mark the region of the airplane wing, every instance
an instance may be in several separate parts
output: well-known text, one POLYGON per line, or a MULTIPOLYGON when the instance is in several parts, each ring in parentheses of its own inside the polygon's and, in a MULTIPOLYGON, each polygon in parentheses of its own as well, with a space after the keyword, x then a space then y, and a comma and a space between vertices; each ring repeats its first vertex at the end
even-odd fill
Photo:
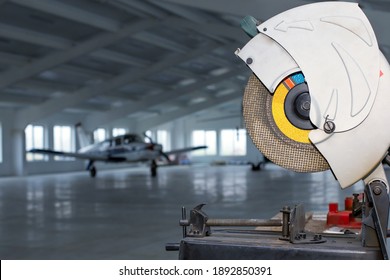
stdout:
POLYGON ((188 152, 200 149, 205 149, 209 146, 194 146, 196 147, 191 147, 179 149, 166 152, 163 153, 167 155, 168 155, 184 153, 184 152, 188 152))
POLYGON ((32 149, 27 152, 33 153, 44 154, 59 156, 72 157, 82 159, 97 161, 110 161, 111 159, 110 157, 104 156, 93 155, 85 153, 65 152, 58 151, 46 149, 32 149))

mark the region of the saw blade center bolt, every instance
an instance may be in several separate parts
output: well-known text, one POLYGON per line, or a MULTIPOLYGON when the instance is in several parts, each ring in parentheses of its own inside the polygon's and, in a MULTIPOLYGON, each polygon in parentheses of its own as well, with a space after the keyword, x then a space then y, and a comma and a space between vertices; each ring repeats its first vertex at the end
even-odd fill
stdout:
POLYGON ((291 124, 300 129, 307 130, 316 129, 313 125, 310 120, 310 116, 311 100, 307 85, 304 82, 290 89, 288 93, 284 102, 284 111, 287 118, 291 124))
POLYGON ((309 120, 310 108, 310 98, 309 93, 305 92, 301 94, 295 99, 295 110, 296 112, 302 119, 309 120))

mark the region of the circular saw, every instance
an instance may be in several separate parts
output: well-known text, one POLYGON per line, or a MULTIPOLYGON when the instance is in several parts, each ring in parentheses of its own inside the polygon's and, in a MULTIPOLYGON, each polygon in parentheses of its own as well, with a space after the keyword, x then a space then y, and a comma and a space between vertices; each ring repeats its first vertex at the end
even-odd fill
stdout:
POLYGON ((266 157, 280 166, 300 172, 313 172, 331 169, 342 188, 350 186, 362 179, 366 181, 375 178, 386 182, 385 176, 378 169, 390 146, 390 110, 388 110, 390 81, 390 68, 388 62, 379 49, 377 40, 372 27, 364 13, 356 3, 342 2, 320 2, 297 7, 277 15, 262 23, 253 18, 248 17, 242 22, 242 26, 251 39, 243 48, 236 51, 236 55, 243 60, 253 73, 248 82, 243 99, 243 112, 247 130, 255 145, 266 157))

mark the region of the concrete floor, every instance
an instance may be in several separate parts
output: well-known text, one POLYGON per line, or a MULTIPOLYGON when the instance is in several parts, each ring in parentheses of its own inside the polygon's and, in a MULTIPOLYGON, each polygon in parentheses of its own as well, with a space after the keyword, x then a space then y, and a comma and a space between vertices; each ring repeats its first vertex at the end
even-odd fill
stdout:
POLYGON ((344 198, 354 192, 362 192, 363 184, 358 184, 342 192, 330 172, 310 174, 301 174, 288 171, 270 164, 262 171, 254 172, 247 166, 184 166, 160 168, 158 177, 151 179, 148 168, 140 167, 110 171, 102 171, 94 179, 84 172, 0 179, 0 256, 1 260, 12 259, 177 259, 177 252, 165 252, 165 243, 179 241, 181 237, 181 228, 177 225, 181 215, 181 207, 185 206, 189 209, 200 203, 207 203, 204 209, 212 218, 269 218, 279 212, 282 206, 304 202, 306 210, 319 211, 327 211, 327 204, 334 201, 343 204, 344 198))

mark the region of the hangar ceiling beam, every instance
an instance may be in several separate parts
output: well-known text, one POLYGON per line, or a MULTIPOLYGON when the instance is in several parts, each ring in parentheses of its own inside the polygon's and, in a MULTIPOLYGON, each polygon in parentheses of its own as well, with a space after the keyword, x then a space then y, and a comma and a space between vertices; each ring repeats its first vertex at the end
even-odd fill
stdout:
MULTIPOLYGON (((118 63, 139 67, 147 67, 152 64, 150 61, 144 59, 113 51, 106 49, 101 49, 90 53, 91 56, 107 60, 118 63)), ((13 66, 21 66, 21 65, 33 62, 34 60, 28 57, 13 54, 9 53, 0 52, 0 63, 13 66)), ((88 69, 75 66, 67 65, 60 65, 58 70, 70 70, 73 72, 85 74, 87 75, 108 78, 113 77, 108 73, 95 71, 88 69)), ((178 76, 188 78, 197 78, 197 75, 192 72, 187 71, 182 69, 172 68, 170 72, 178 76)), ((215 60, 213 56, 209 56, 209 59, 214 61, 215 60)), ((217 61, 214 62, 218 63, 217 61)))
MULTIPOLYGON (((0 73, 0 88, 3 88, 21 80, 35 75, 47 69, 53 68, 58 65, 90 52, 92 56, 103 58, 114 61, 119 62, 121 54, 107 50, 100 49, 112 44, 122 39, 140 31, 144 30, 165 22, 172 22, 172 18, 168 18, 162 22, 150 20, 141 20, 125 26, 119 31, 115 33, 104 33, 96 36, 86 41, 79 44, 71 43, 73 47, 60 51, 54 52, 44 57, 25 64, 17 69, 11 69, 0 73)), ((209 24, 199 25, 195 27, 191 24, 191 28, 199 29, 201 31, 210 32, 229 37, 232 39, 238 39, 244 34, 237 28, 230 28, 221 24, 210 26, 209 24)), ((131 64, 144 67, 144 60, 126 56, 126 64, 131 64)), ((180 20, 173 21, 179 25, 183 24, 188 24, 187 20, 180 20)), ((24 33, 30 33, 26 30, 19 36, 23 36, 25 41, 28 37, 24 37, 24 33)), ((63 45, 56 42, 57 47, 63 48, 63 45)), ((39 36, 32 40, 39 40, 36 38, 43 38, 39 36)))
MULTIPOLYGON (((0 22, 0 37, 3 37, 16 40, 38 45, 45 46, 60 50, 64 50, 69 48, 77 44, 77 43, 60 37, 37 32, 13 26, 2 24, 0 22)), ((144 67, 151 62, 138 58, 134 57, 121 53, 105 49, 100 49, 90 53, 91 56, 115 62, 125 64, 136 66, 144 67)))
POLYGON ((133 34, 159 24, 159 21, 141 20, 127 25, 119 31, 115 33, 104 33, 96 36, 86 41, 65 50, 54 52, 42 58, 36 60, 23 66, 0 73, 0 88, 3 88, 21 80, 35 75, 47 69, 49 69, 85 54, 94 50, 105 47, 114 43, 133 34))
POLYGON ((148 119, 142 120, 142 122, 137 124, 137 131, 145 131, 149 129, 157 126, 171 121, 208 108, 215 106, 220 105, 224 103, 229 102, 235 99, 239 99, 242 95, 242 92, 237 91, 229 95, 222 96, 218 98, 215 98, 210 100, 185 107, 181 109, 159 115, 148 119))
POLYGON ((36 79, 30 79, 22 81, 16 86, 21 87, 23 87, 35 90, 44 90, 51 94, 59 91, 65 93, 70 92, 75 90, 79 87, 78 86, 65 83, 49 81, 44 81, 36 79))
POLYGON ((225 24, 219 23, 206 22, 201 24, 195 24, 186 20, 176 18, 172 18, 168 20, 167 19, 166 24, 170 26, 180 26, 191 30, 196 33, 205 35, 206 34, 223 38, 228 38, 226 39, 232 40, 236 42, 240 42, 244 43, 248 42, 248 37, 245 33, 239 26, 235 27, 230 26, 225 24))
POLYGON ((142 1, 136 0, 113 0, 115 1, 132 8, 140 11, 144 13, 152 16, 158 18, 164 18, 168 16, 168 14, 148 3, 143 0, 142 1))
POLYGON ((1 96, 0 102, 3 103, 14 103, 20 105, 24 105, 39 104, 42 102, 46 101, 47 99, 43 97, 32 96, 26 95, 20 95, 18 94, 1 92, 0 94, 1 96))
POLYGON ((68 74, 78 73, 85 76, 92 77, 94 78, 92 79, 108 79, 113 77, 114 76, 110 73, 101 71, 97 69, 85 68, 86 67, 75 66, 68 64, 67 64, 59 66, 56 70, 56 71, 68 74))
POLYGON ((111 91, 138 80, 149 77, 155 73, 162 71, 163 69, 171 67, 198 56, 211 51, 219 45, 214 44, 193 51, 186 54, 177 54, 159 62, 141 71, 127 71, 106 81, 96 85, 87 86, 75 91, 70 95, 48 101, 40 105, 25 109, 19 112, 16 119, 16 126, 22 128, 30 122, 33 122, 63 110, 65 108, 74 106, 83 101, 89 98, 103 94, 111 91))
MULTIPOLYGON (((238 75, 242 75, 246 69, 242 67, 232 71, 219 76, 216 76, 194 84, 189 86, 184 87, 168 93, 163 97, 159 100, 154 100, 146 99, 146 104, 144 104, 147 108, 158 106, 159 108, 164 106, 168 106, 172 104, 179 106, 185 106, 189 103, 191 99, 199 98, 203 98, 209 100, 213 99, 218 98, 217 94, 222 94, 226 92, 226 88, 216 93, 211 93, 203 91, 207 86, 217 84, 221 82, 227 83, 230 79, 238 75), (184 95, 189 101, 181 102, 178 99, 176 99, 184 95)), ((234 86, 229 88, 229 92, 238 90, 238 86, 234 86)))
MULTIPOLYGON (((135 57, 105 49, 101 49, 88 54, 94 57, 118 63, 134 66, 141 67, 146 67, 152 63, 140 58, 135 57)), ((20 55, 16 55, 11 53, 0 52, 0 62, 12 66, 21 66, 25 64, 34 62, 36 59, 20 55)), ((82 68, 77 66, 63 65, 59 65, 60 69, 66 69, 72 68, 72 71, 77 72, 88 72, 92 75, 111 77, 108 73, 99 73, 90 69, 82 68)))
POLYGON ((152 97, 154 98, 147 97, 135 103, 129 104, 102 114, 92 114, 88 116, 84 122, 86 126, 91 128, 100 125, 108 123, 125 117, 131 113, 138 112, 150 107, 163 104, 170 101, 175 98, 182 96, 184 94, 188 95, 189 93, 203 88, 209 85, 224 81, 232 77, 243 73, 244 70, 240 68, 239 70, 235 70, 216 77, 210 78, 200 82, 192 84, 188 86, 164 93, 159 94, 152 97))
MULTIPOLYGON (((207 60, 220 66, 225 66, 230 67, 233 65, 230 62, 214 55, 207 55, 207 60)), ((234 56, 234 50, 236 50, 232 48, 232 56, 234 56)))
POLYGON ((114 1, 107 1, 104 3, 123 11, 124 11, 133 16, 141 18, 149 18, 149 15, 145 13, 135 9, 122 3, 114 1))
MULTIPOLYGON (((66 92, 76 90, 78 86, 60 82, 49 81, 45 81, 36 79, 28 79, 18 82, 17 84, 18 87, 23 87, 30 88, 38 90, 46 90, 52 93, 56 91, 61 91, 66 92)), ((4 64, 11 68, 18 67, 27 63, 31 63, 33 61, 28 57, 20 55, 17 55, 9 53, 0 52, 0 63, 4 64)), ((70 67, 65 66, 64 69, 78 68, 75 70, 79 71, 78 67, 70 67)))
MULTIPOLYGON (((292 8, 311 3, 303 0, 280 0, 276 1, 272 0, 252 0, 240 1, 238 5, 236 0, 215 0, 211 1, 207 0, 199 0, 195 1, 191 0, 148 0, 151 1, 158 1, 161 3, 170 3, 189 7, 198 8, 206 11, 229 14, 243 17, 247 15, 250 10, 251 15, 260 20, 266 20, 272 16, 280 13, 292 8)), ((390 37, 389 32, 387 32, 390 21, 389 12, 373 9, 369 7, 365 8, 363 4, 363 9, 373 26, 378 39, 379 43, 385 45, 390 46, 390 37)))
POLYGON ((169 3, 164 3, 164 1, 158 0, 156 1, 151 1, 153 4, 158 6, 163 9, 167 10, 179 16, 187 19, 193 22, 198 23, 202 23, 210 21, 215 21, 215 19, 214 18, 199 10, 190 9, 187 7, 180 5, 173 4, 169 3))
POLYGON ((0 52, 0 63, 13 66, 18 66, 31 62, 29 58, 25 56, 19 55, 14 54, 5 52, 0 52))
POLYGON ((144 67, 150 64, 150 61, 137 57, 132 56, 122 53, 120 53, 106 49, 101 49, 95 51, 89 54, 92 56, 110 61, 139 67, 144 67))
MULTIPOLYGON (((179 5, 162 2, 159 0, 155 1, 153 1, 153 4, 158 6, 173 13, 182 18, 184 18, 194 23, 203 24, 207 22, 217 22, 217 20, 213 17, 199 10, 195 10, 191 8, 186 7, 179 5)), ((198 32, 198 34, 200 34, 216 41, 226 43, 226 39, 224 39, 218 35, 206 33, 202 33, 198 32)), ((196 29, 192 30, 196 31, 196 29)))
MULTIPOLYGON (((0 36, 3 37, 13 39, 43 46, 50 47, 55 49, 64 50, 69 48, 75 45, 76 43, 56 36, 50 35, 16 27, 3 24, 0 23, 0 36)), ((139 58, 133 57, 128 55, 105 49, 100 49, 90 53, 91 56, 119 63, 135 66, 143 67, 151 63, 150 62, 139 58)))
POLYGON ((106 31, 115 32, 119 30, 121 24, 115 20, 95 14, 84 9, 79 8, 73 5, 66 4, 64 1, 44 0, 9 0, 16 4, 44 12, 68 19, 77 22, 81 23, 101 29, 106 31))
POLYGON ((277 0, 279 1, 271 0, 249 0, 237 2, 237 0, 199 0, 195 1, 191 0, 161 0, 164 2, 172 3, 176 4, 200 9, 212 12, 222 13, 241 16, 245 16, 248 15, 248 11, 256 18, 263 20, 267 19, 271 15, 275 15, 284 11, 291 8, 309 3, 303 0, 277 0))
POLYGON ((207 75, 207 73, 198 74, 190 71, 185 70, 181 68, 172 68, 168 70, 169 72, 170 73, 171 73, 178 76, 190 79, 198 79, 199 77, 203 77, 207 75))
POLYGON ((185 53, 189 49, 187 47, 177 43, 165 37, 159 36, 159 35, 148 32, 141 32, 139 33, 134 35, 133 37, 142 42, 159 47, 172 51, 181 53, 185 53))
MULTIPOLYGON (((151 89, 164 90, 172 90, 172 86, 171 85, 167 85, 159 83, 154 81, 148 80, 143 80, 136 82, 137 84, 151 89)), ((123 96, 130 95, 125 93, 127 92, 124 92, 123 96)))
POLYGON ((20 41, 34 44, 49 47, 56 49, 64 49, 68 48, 72 46, 72 41, 56 36, 38 32, 18 27, 0 23, 0 37, 2 37, 20 41))

